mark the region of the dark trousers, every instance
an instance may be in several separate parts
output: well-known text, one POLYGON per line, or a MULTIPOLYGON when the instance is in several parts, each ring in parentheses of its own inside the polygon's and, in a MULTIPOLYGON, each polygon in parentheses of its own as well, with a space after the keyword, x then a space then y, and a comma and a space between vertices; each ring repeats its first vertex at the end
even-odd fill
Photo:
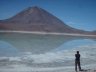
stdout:
POLYGON ((77 71, 77 65, 78 67, 80 72, 81 68, 80 61, 75 61, 75 71, 77 71))

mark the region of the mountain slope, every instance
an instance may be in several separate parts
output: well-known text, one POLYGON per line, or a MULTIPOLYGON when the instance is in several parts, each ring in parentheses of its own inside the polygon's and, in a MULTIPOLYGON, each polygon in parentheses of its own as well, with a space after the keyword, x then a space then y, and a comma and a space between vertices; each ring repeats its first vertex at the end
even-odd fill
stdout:
POLYGON ((43 9, 38 7, 30 7, 26 9, 16 15, 11 18, 4 20, 0 21, 0 30, 17 30, 28 31, 32 31, 47 32, 52 32, 67 33, 77 33, 86 34, 90 34, 89 32, 81 30, 76 29, 69 26, 64 23, 56 17, 51 14, 43 9))

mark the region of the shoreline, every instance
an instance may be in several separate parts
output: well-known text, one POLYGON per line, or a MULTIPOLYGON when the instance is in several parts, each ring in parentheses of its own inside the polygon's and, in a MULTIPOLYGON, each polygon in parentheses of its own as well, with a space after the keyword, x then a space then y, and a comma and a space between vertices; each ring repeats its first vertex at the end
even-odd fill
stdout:
MULTIPOLYGON (((7 67, 4 68, 3 66, 2 69, 0 67, 0 71, 3 72, 76 72, 74 68, 75 67, 61 67, 51 68, 47 68, 33 67, 29 67, 22 65, 11 65, 9 68, 7 67), (13 67, 13 68, 12 69, 12 67, 13 67)), ((80 72, 96 72, 96 69, 94 68, 86 68, 82 71, 77 71, 80 72)))
POLYGON ((35 34, 48 35, 61 35, 74 36, 79 36, 86 37, 84 36, 91 37, 96 37, 96 35, 89 35, 83 34, 71 33, 63 33, 51 32, 44 32, 32 31, 17 31, 5 30, 1 30, 0 33, 24 33, 31 34, 35 34))

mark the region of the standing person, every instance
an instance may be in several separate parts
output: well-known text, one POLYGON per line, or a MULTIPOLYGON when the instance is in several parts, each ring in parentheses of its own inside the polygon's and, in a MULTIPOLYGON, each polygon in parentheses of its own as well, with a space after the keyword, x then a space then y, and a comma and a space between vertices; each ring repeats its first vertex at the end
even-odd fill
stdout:
POLYGON ((77 72, 77 64, 80 72, 81 70, 80 59, 80 55, 78 50, 77 53, 75 55, 75 71, 77 72))

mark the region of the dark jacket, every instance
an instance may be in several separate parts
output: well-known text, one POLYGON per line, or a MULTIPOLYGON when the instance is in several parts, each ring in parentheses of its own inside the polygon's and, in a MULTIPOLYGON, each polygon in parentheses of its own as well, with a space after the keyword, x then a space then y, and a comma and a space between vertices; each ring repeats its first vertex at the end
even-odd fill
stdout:
POLYGON ((75 54, 75 61, 80 61, 80 54, 75 54))

